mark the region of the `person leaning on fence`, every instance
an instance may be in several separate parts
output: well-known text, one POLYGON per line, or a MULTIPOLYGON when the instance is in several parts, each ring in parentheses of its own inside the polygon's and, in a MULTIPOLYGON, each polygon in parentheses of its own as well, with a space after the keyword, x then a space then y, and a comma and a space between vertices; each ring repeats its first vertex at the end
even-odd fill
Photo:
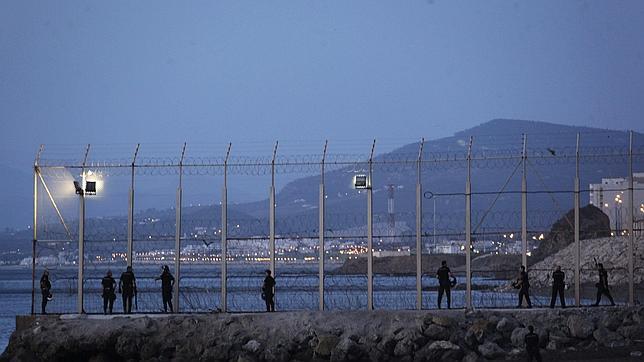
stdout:
POLYGON ((608 284, 608 276, 607 272, 604 268, 602 263, 597 264, 599 276, 599 281, 596 285, 597 289, 597 294, 595 306, 598 306, 601 300, 602 295, 606 295, 611 303, 612 306, 616 306, 615 305, 614 301, 609 289, 608 284))
POLYGON ((137 292, 136 284, 136 280, 131 266, 128 266, 125 272, 122 273, 120 278, 119 285, 119 293, 122 293, 123 307, 124 313, 127 314, 131 313, 132 305, 132 300, 134 296, 137 292))
POLYGON ((162 296, 164 312, 168 312, 168 305, 172 314, 173 312, 172 295, 175 279, 170 272, 168 265, 164 265, 162 274, 154 280, 161 280, 162 286, 162 296))
POLYGON ((565 300, 564 296, 565 282, 565 273, 562 271, 560 266, 557 266, 555 270, 552 275, 553 279, 551 301, 550 308, 554 308, 557 294, 559 295, 560 301, 562 308, 565 308, 565 300))
POLYGON ((441 261, 441 267, 437 270, 436 275, 439 283, 438 290, 438 309, 441 309, 441 305, 443 294, 446 294, 447 301, 447 305, 448 309, 451 309, 451 290, 450 278, 453 276, 445 260, 441 261))
POLYGON ((49 278, 49 274, 48 270, 45 270, 42 275, 40 281, 40 286, 42 298, 41 305, 41 313, 46 315, 46 307, 47 303, 51 297, 51 284, 49 278))
POLYGON ((539 336, 534 332, 534 328, 531 324, 526 328, 528 328, 529 333, 525 335, 524 340, 526 348, 527 357, 527 361, 534 361, 541 362, 542 360, 539 349, 539 336))
POLYGON ((274 297, 274 288, 276 283, 274 278, 271 275, 271 270, 265 270, 266 276, 263 283, 262 290, 262 296, 266 304, 266 308, 267 312, 275 312, 274 297))
POLYGON ((104 314, 112 314, 113 309, 113 305, 116 298, 115 290, 116 286, 116 282, 112 275, 111 270, 108 270, 105 277, 103 277, 101 282, 103 290, 102 296, 103 300, 103 306, 104 314))
POLYGON ((521 308, 524 297, 528 308, 532 308, 532 307, 529 295, 529 285, 530 287, 529 281, 528 274, 525 269, 525 266, 521 266, 521 271, 517 282, 520 288, 518 298, 518 308, 521 308))

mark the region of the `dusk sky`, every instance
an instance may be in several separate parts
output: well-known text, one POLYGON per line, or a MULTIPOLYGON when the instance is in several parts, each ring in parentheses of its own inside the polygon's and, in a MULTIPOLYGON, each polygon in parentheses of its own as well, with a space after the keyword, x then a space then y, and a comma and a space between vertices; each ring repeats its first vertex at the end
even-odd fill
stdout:
POLYGON ((392 146, 427 138, 441 137, 495 118, 517 118, 606 128, 643 130, 644 107, 644 2, 640 1, 305 1, 203 1, 181 2, 157 1, 19 1, 0 1, 0 164, 28 169, 38 144, 133 144, 137 142, 174 143, 274 142, 311 141, 319 148, 325 138, 357 143, 368 148, 370 139, 377 138, 392 146))

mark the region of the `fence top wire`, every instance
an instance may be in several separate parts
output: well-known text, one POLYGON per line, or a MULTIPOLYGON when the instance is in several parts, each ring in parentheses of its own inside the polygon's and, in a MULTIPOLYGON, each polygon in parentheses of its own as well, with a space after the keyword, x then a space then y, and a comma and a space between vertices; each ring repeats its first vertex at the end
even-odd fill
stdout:
MULTIPOLYGON (((132 167, 139 168, 178 167, 181 160, 182 144, 164 143, 145 143, 140 145, 135 163, 134 157, 138 144, 115 143, 111 144, 90 144, 85 167, 94 168, 121 168, 132 167)), ((527 158, 549 162, 573 161, 578 156, 574 140, 575 135, 538 134, 529 136, 527 146, 527 158), (550 147, 556 138, 569 140, 569 146, 550 147)), ((493 135, 477 135, 474 140, 471 158, 473 162, 482 161, 520 159, 522 155, 521 140, 515 136, 493 135)), ((285 167, 313 166, 322 164, 324 142, 292 141, 279 143, 274 164, 281 167, 283 172, 285 167)), ((232 145, 227 165, 234 168, 245 167, 270 166, 273 160, 272 155, 274 144, 247 141, 232 145)), ((87 145, 68 145, 46 144, 36 163, 41 168, 82 168, 87 145)), ((324 165, 347 166, 369 162, 370 142, 344 140, 329 143, 324 165)), ((188 143, 182 165, 186 168, 224 167, 228 143, 188 143)), ((451 162, 463 162, 467 160, 467 139, 456 134, 452 143, 439 140, 436 145, 431 141, 425 142, 421 163, 427 165, 451 162)), ((419 140, 403 146, 394 147, 392 141, 376 142, 373 165, 411 165, 419 162, 418 155, 420 144, 419 140)), ((614 137, 604 145, 597 145, 596 139, 591 146, 581 142, 579 149, 579 156, 582 160, 602 158, 624 158, 629 156, 628 135, 623 135, 624 140, 616 140, 611 132, 606 138, 614 137)), ((644 155, 644 145, 637 142, 633 146, 632 153, 635 158, 644 155)), ((599 132, 586 132, 581 136, 590 134, 604 136, 599 132)))

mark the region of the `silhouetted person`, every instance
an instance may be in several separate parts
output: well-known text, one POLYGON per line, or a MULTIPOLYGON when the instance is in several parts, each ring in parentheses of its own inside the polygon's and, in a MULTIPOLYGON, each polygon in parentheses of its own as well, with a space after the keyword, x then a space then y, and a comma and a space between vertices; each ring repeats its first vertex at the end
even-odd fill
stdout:
POLYGON ((115 301, 116 297, 115 291, 116 287, 116 282, 112 275, 111 270, 108 270, 105 277, 103 277, 101 282, 103 290, 102 296, 103 300, 103 306, 104 314, 112 314, 114 301, 115 301))
POLYGON ((46 315, 46 307, 47 303, 51 297, 51 284, 49 278, 49 274, 48 270, 45 270, 42 275, 40 281, 40 286, 42 298, 41 305, 41 313, 46 315))
POLYGON ((550 308, 554 308, 557 294, 559 295, 560 301, 562 308, 565 308, 565 300, 564 296, 565 282, 565 275, 560 266, 557 266, 555 271, 553 272, 552 277, 553 277, 552 292, 550 308))
POLYGON ((131 266, 127 266, 126 272, 122 273, 120 278, 119 285, 119 293, 122 293, 123 307, 124 313, 127 314, 131 313, 132 305, 132 300, 137 291, 136 288, 136 282, 134 274, 131 266))
POLYGON ((441 261, 441 267, 437 270, 436 275, 439 283, 438 290, 438 309, 441 309, 441 305, 443 294, 446 294, 447 302, 447 306, 449 310, 451 307, 451 289, 450 278, 453 276, 445 260, 441 261))
POLYGON ((172 314, 173 312, 173 307, 172 300, 173 288, 175 280, 170 272, 169 267, 166 265, 164 265, 162 274, 154 280, 161 280, 162 286, 162 295, 164 311, 167 313, 168 305, 172 314))
POLYGON ((615 306, 614 300, 610 293, 608 285, 608 276, 607 272, 604 268, 602 263, 598 263, 599 282, 596 284, 597 290, 597 296, 595 306, 598 306, 601 300, 602 295, 606 295, 611 303, 612 306, 615 306))
POLYGON ((534 327, 531 325, 528 326, 529 333, 525 335, 524 340, 526 348, 527 356, 527 361, 532 361, 534 360, 538 362, 542 361, 539 349, 539 337, 534 331, 534 327))
POLYGON ((274 278, 271 275, 271 270, 265 270, 266 276, 263 283, 262 290, 266 304, 266 308, 267 312, 275 312, 274 297, 274 288, 276 283, 274 278))
POLYGON ((531 302, 529 296, 529 288, 530 284, 529 283, 528 274, 525 270, 525 266, 521 266, 521 271, 518 279, 518 283, 520 287, 519 294, 518 304, 518 308, 521 308, 523 299, 525 298, 528 308, 532 308, 531 302))

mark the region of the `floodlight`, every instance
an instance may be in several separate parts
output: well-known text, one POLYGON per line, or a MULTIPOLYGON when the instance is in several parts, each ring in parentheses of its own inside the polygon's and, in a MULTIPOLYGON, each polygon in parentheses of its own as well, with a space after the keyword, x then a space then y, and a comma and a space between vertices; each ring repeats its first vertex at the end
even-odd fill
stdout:
POLYGON ((368 183, 368 179, 366 175, 355 175, 354 178, 354 188, 357 189, 367 189, 371 187, 368 183))
POLYGON ((86 181, 85 186, 85 194, 90 195, 96 195, 96 181, 86 181))
POLYGON ((79 182, 77 181, 73 181, 73 182, 75 189, 76 194, 81 195, 85 194, 79 182))

